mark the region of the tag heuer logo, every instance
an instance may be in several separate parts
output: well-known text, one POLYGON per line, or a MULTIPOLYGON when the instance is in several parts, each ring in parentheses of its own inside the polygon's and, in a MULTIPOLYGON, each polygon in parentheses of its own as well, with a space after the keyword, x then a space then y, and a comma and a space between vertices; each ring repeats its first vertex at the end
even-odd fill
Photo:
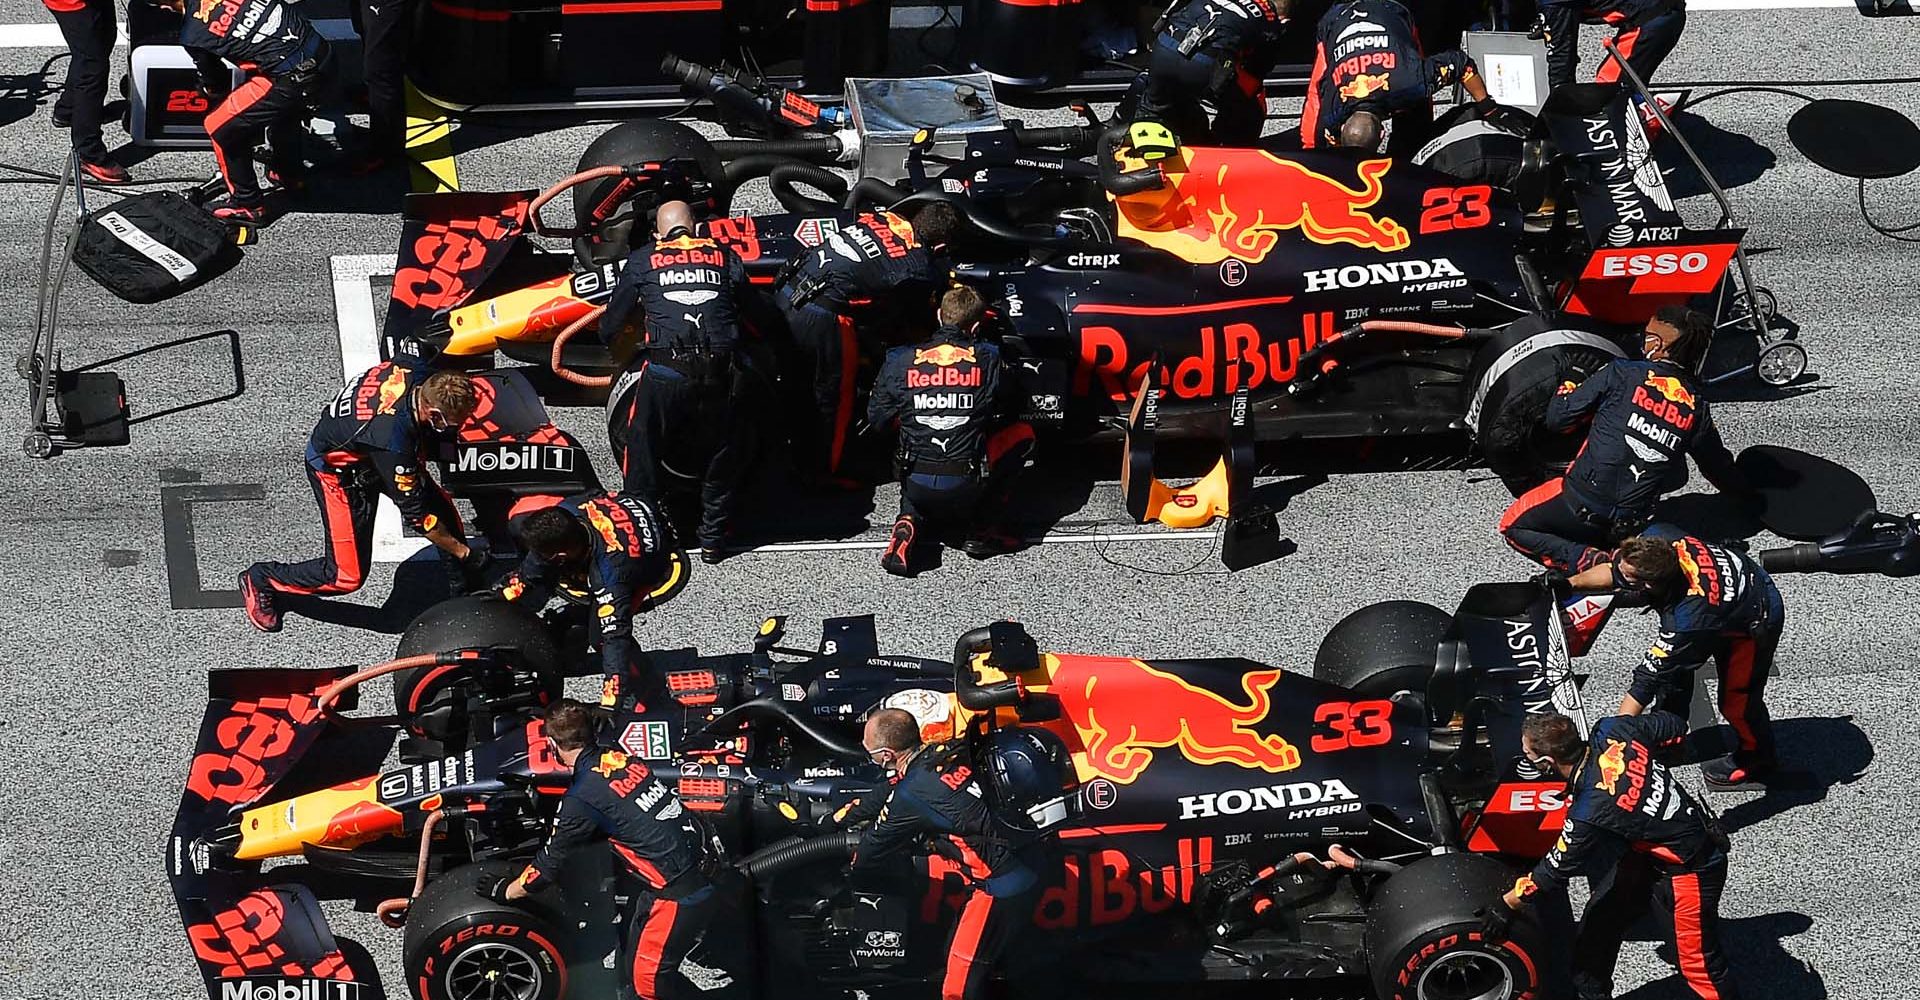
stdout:
POLYGON ((618 741, 620 747, 631 755, 648 760, 666 760, 672 757, 670 724, 665 721, 637 721, 628 723, 618 741))

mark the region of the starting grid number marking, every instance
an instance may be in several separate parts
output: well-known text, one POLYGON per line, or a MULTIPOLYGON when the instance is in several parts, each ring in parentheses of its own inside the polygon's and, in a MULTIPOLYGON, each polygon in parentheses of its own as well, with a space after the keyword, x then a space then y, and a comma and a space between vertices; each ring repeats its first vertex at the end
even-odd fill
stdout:
MULTIPOLYGON (((331 261, 335 311, 341 357, 342 383, 384 360, 378 335, 377 307, 370 282, 373 277, 392 274, 398 261, 395 254, 335 255, 331 261)), ((431 545, 425 538, 406 536, 398 509, 389 498, 382 496, 378 502, 373 538, 373 562, 398 564, 431 545)))

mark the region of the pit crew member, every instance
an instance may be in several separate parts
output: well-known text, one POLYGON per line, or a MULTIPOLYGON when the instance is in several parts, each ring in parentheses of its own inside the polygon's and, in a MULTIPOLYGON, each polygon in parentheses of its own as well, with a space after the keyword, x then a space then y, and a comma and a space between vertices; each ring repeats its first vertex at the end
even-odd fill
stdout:
POLYGON ((283 625, 277 595, 340 595, 360 588, 372 558, 371 538, 379 494, 392 498, 404 519, 457 564, 465 581, 471 583, 485 567, 487 549, 483 539, 467 540, 452 500, 433 480, 424 466, 423 445, 430 439, 455 432, 474 412, 478 398, 472 381, 462 373, 415 371, 388 362, 376 366, 349 382, 323 410, 306 448, 306 472, 322 517, 324 555, 301 563, 258 562, 239 574, 239 590, 250 623, 262 631, 275 632, 283 625))
POLYGON ((1004 827, 987 806, 965 741, 922 744, 919 723, 905 709, 883 708, 869 716, 862 743, 872 759, 888 771, 893 784, 874 821, 861 838, 849 878, 856 883, 885 877, 892 865, 926 839, 936 852, 959 862, 969 893, 951 935, 940 993, 942 1000, 976 1000, 986 996, 994 966, 1005 962, 1007 982, 1016 995, 1047 996, 1054 979, 1042 949, 1017 947, 1023 929, 1030 924, 1041 883, 1032 864, 1011 846, 1004 827))
POLYGON ((1638 666, 1619 710, 1628 716, 1653 707, 1685 717, 1693 695, 1695 671, 1710 658, 1717 665, 1719 708, 1737 741, 1730 755, 1702 764, 1702 776, 1711 789, 1731 789, 1764 782, 1776 767, 1775 740, 1763 694, 1785 619, 1781 595, 1767 572, 1748 554, 1701 540, 1668 525, 1654 525, 1642 534, 1625 540, 1610 562, 1593 568, 1569 581, 1577 590, 1624 589, 1661 612, 1660 633, 1638 666))
POLYGON ((106 185, 126 184, 132 179, 125 167, 117 163, 102 139, 102 120, 109 73, 116 36, 114 0, 43 0, 45 7, 54 18, 70 53, 64 85, 52 108, 51 119, 55 128, 70 130, 70 145, 78 160, 78 169, 94 182, 106 185))
POLYGON ((1606 561, 1612 547, 1648 523, 1658 499, 1686 483, 1686 454, 1691 453, 1706 478, 1722 491, 1747 499, 1749 490, 1714 425, 1695 370, 1711 341, 1712 323, 1705 316, 1679 306, 1667 306, 1646 324, 1641 359, 1617 359, 1580 384, 1565 380, 1545 411, 1543 426, 1547 431, 1566 431, 1591 416, 1586 441, 1564 477, 1546 482, 1522 495, 1505 511, 1498 528, 1509 545, 1553 570, 1571 575, 1606 561))
POLYGON ((522 564, 499 584, 497 591, 505 600, 521 602, 538 611, 562 585, 586 595, 595 609, 596 626, 592 643, 603 659, 602 707, 644 709, 644 699, 660 694, 658 680, 646 668, 632 636, 632 617, 674 596, 684 579, 684 565, 671 529, 650 500, 617 491, 583 494, 517 519, 514 528, 526 552, 522 564))
POLYGON ((295 5, 284 0, 198 0, 190 11, 183 0, 159 0, 160 5, 184 14, 180 38, 197 67, 204 90, 218 101, 205 122, 228 193, 225 203, 213 209, 213 215, 231 221, 258 223, 266 220, 266 205, 253 165, 253 151, 264 135, 273 149, 269 181, 295 188, 304 169, 301 151, 302 118, 333 70, 330 46, 295 5), (247 73, 243 85, 229 92, 230 75, 222 59, 247 73))
POLYGON ((869 425, 879 427, 898 422, 897 468, 901 486, 900 509, 880 564, 894 575, 912 575, 917 538, 928 533, 939 539, 964 536, 961 549, 977 559, 1009 550, 1018 543, 994 525, 1006 503, 1012 479, 1033 451, 1033 428, 1011 417, 1013 402, 996 345, 975 339, 986 306, 976 290, 957 285, 944 293, 937 312, 939 328, 926 342, 891 349, 875 383, 868 410, 869 425))
POLYGON ((1718 824, 1655 755, 1680 743, 1686 737, 1686 722, 1668 712, 1602 719, 1584 743, 1572 719, 1558 714, 1529 716, 1522 731, 1523 754, 1569 780, 1569 804, 1561 838, 1538 865, 1484 912, 1482 932, 1490 942, 1504 941, 1511 918, 1537 892, 1563 889, 1573 875, 1585 875, 1597 891, 1581 919, 1573 948, 1575 991, 1580 1000, 1612 997, 1613 972, 1625 932, 1655 899, 1670 921, 1682 976, 1697 995, 1708 1000, 1738 1000, 1739 992, 1720 946, 1718 904, 1726 882, 1728 843, 1718 824))
POLYGON ((1260 138, 1266 115, 1264 76, 1271 67, 1276 40, 1291 11, 1291 0, 1190 0, 1169 17, 1166 28, 1157 33, 1148 67, 1132 117, 1162 122, 1188 144, 1247 145, 1260 138), (1216 115, 1210 126, 1201 101, 1213 103, 1216 115))
POLYGON ((715 878, 721 868, 709 834, 647 763, 598 742, 590 708, 577 701, 562 698, 545 712, 544 732, 560 762, 574 773, 545 844, 516 879, 502 879, 487 889, 489 898, 515 904, 553 885, 573 851, 607 838, 626 875, 642 888, 632 905, 622 949, 627 984, 643 1000, 685 1000, 729 997, 746 978, 747 939, 715 878))
POLYGON ((866 213, 826 238, 822 245, 794 259, 776 283, 775 300, 785 321, 787 337, 781 348, 781 379, 789 404, 795 465, 804 477, 831 482, 839 477, 852 421, 861 336, 879 336, 905 316, 917 322, 946 275, 940 252, 959 226, 955 209, 940 201, 920 206, 910 220, 888 211, 866 213))
POLYGON ((601 335, 618 358, 634 352, 609 396, 609 436, 623 474, 623 491, 663 505, 681 535, 697 537, 705 563, 720 562, 740 488, 752 464, 766 387, 742 345, 740 298, 751 293, 745 266, 738 254, 715 240, 694 235, 693 212, 684 201, 668 201, 656 209, 655 240, 636 249, 628 259, 600 323, 601 335), (697 531, 688 530, 693 518, 679 516, 682 503, 697 490, 700 507, 697 531))
MULTIPOLYGON (((1631 68, 1649 87, 1659 66, 1675 47, 1686 25, 1685 0, 1541 0, 1535 31, 1547 39, 1549 91, 1574 83, 1579 55, 1579 28, 1582 20, 1602 22, 1614 30, 1614 42, 1631 68)), ((1595 74, 1595 83, 1611 83, 1625 79, 1617 59, 1606 52, 1595 74)), ((1630 97, 1640 113, 1650 137, 1658 134, 1662 126, 1637 92, 1630 97)))
POLYGON ((1301 117, 1302 147, 1335 146, 1384 153, 1390 144, 1394 153, 1408 156, 1426 141, 1432 118, 1431 94, 1459 82, 1474 101, 1490 110, 1495 107, 1473 62, 1457 50, 1426 57, 1420 44, 1411 12, 1395 0, 1356 0, 1330 8, 1317 25, 1316 56, 1301 117))

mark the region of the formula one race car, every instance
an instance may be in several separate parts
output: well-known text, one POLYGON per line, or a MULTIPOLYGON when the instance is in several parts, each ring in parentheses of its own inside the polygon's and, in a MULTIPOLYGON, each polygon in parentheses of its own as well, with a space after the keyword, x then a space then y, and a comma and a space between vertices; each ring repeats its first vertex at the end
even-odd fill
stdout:
POLYGON ((1749 288, 1732 295, 1728 267, 1740 254, 1740 229, 1687 229, 1620 86, 1584 85, 1557 91, 1538 123, 1524 176, 1500 188, 1404 163, 1319 151, 1189 148, 1151 164, 1132 155, 1123 130, 1102 126, 969 133, 954 156, 932 135, 910 152, 900 184, 867 176, 850 188, 835 173, 796 159, 810 144, 710 143, 673 122, 631 122, 606 133, 585 152, 581 173, 542 193, 415 197, 387 323, 394 348, 449 365, 489 366, 496 351, 581 379, 616 368, 601 348, 569 341, 591 325, 622 263, 633 229, 662 198, 687 198, 710 214, 707 233, 737 248, 760 284, 861 211, 947 200, 971 223, 952 249, 955 279, 977 286, 993 305, 996 332, 1026 398, 1024 419, 1067 437, 1126 434, 1147 453, 1150 433, 1220 442, 1243 422, 1265 467, 1278 471, 1301 459, 1298 443, 1403 438, 1432 444, 1421 463, 1481 462, 1519 492, 1556 471, 1574 442, 1536 430, 1552 387, 1614 358, 1659 305, 1720 295, 1718 312, 1763 326, 1772 300, 1749 288), (737 185, 764 173, 787 213, 757 216, 726 215, 737 185), (574 238, 574 260, 529 251, 527 232, 574 238), (571 188, 576 220, 565 228, 541 221, 539 208, 571 188), (1153 422, 1129 418, 1143 396, 1154 396, 1153 422), (1092 163, 1071 153, 1097 144, 1092 163))
MULTIPOLYGON (((1013 745, 1052 747, 1062 765, 1033 779, 992 783, 998 812, 1057 842, 1065 855, 1036 913, 1031 947, 1065 948, 1090 975, 1121 982, 1288 979, 1368 975, 1380 997, 1536 996, 1552 964, 1540 928, 1528 923, 1500 946, 1479 940, 1475 912, 1547 849, 1557 827, 1558 785, 1513 759, 1525 715, 1557 708, 1585 721, 1552 599, 1534 584, 1481 584, 1453 615, 1417 602, 1386 602, 1355 611, 1324 639, 1309 677, 1241 659, 1156 661, 1040 652, 1018 624, 1001 622, 961 636, 951 662, 879 655, 871 619, 829 619, 817 653, 785 649, 774 619, 746 654, 655 653, 654 666, 674 697, 615 722, 610 735, 629 753, 675 774, 682 804, 710 822, 752 882, 759 997, 929 995, 960 875, 942 857, 921 858, 909 906, 895 896, 856 909, 839 873, 854 841, 830 817, 881 781, 857 742, 861 718, 881 704, 913 711, 929 738, 965 738, 985 767, 1013 745)), ((476 891, 481 878, 511 871, 535 850, 568 777, 551 757, 534 710, 559 688, 554 638, 525 610, 478 596, 441 604, 410 628, 395 662, 355 674, 343 669, 218 671, 167 853, 170 878, 211 996, 383 997, 363 952, 331 936, 313 890, 361 898, 404 932, 406 988, 421 999, 476 1000, 504 976, 523 999, 591 994, 614 917, 594 875, 554 910, 495 904, 476 891), (344 717, 358 682, 390 673, 395 681, 403 766, 376 770, 395 730, 344 717)))

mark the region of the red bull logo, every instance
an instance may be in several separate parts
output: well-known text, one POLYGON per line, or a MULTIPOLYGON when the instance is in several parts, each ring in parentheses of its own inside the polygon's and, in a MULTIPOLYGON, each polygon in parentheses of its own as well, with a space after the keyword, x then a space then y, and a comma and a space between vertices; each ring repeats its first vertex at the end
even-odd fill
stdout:
POLYGON ((1695 408, 1697 404, 1695 396, 1679 377, 1648 374, 1644 382, 1667 400, 1689 408, 1695 408))
POLYGON ((951 344, 942 344, 931 348, 915 350, 912 363, 916 365, 929 364, 946 367, 964 362, 971 363, 976 361, 975 349, 968 347, 962 347, 951 344))
POLYGON ((1346 83, 1339 86, 1339 94, 1343 99, 1353 101, 1364 100, 1375 92, 1387 90, 1389 78, 1387 73, 1369 74, 1362 73, 1356 76, 1346 83))
POLYGON ((623 770, 628 767, 629 759, 627 754, 621 751, 608 750, 601 753, 598 761, 592 770, 603 777, 611 777, 615 771, 623 770))
POLYGON ((1339 243, 1386 252, 1402 250, 1411 244, 1409 231, 1397 221, 1365 211, 1380 200, 1391 161, 1383 158, 1358 162, 1356 188, 1292 160, 1259 150, 1190 147, 1182 152, 1188 161, 1183 172, 1168 168, 1175 194, 1131 196, 1119 206, 1140 237, 1194 264, 1213 264, 1232 257, 1254 264, 1266 260, 1287 230, 1298 230, 1307 240, 1322 244, 1339 243))
POLYGON ((1609 794, 1615 794, 1619 780, 1626 770, 1625 757, 1625 745, 1622 741, 1609 739, 1605 750, 1595 759, 1595 764, 1600 773, 1600 778, 1594 787, 1604 790, 1609 794))
POLYGON ((1248 672, 1242 679, 1243 701, 1237 702, 1138 660, 1096 656, 1057 656, 1048 687, 1083 739, 1082 780, 1103 777, 1120 784, 1132 783, 1152 762, 1158 749, 1173 749, 1196 764, 1225 763, 1275 773, 1293 770, 1301 765, 1300 751, 1280 735, 1263 735, 1254 728, 1272 708, 1271 691, 1285 673, 1278 669, 1248 672))
POLYGON ((583 507, 590 524, 602 538, 608 552, 616 552, 621 550, 622 546, 617 530, 607 515, 597 504, 589 503, 583 507))
POLYGON ((391 367, 387 375, 377 390, 377 413, 391 413, 407 390, 405 370, 397 365, 391 367))

